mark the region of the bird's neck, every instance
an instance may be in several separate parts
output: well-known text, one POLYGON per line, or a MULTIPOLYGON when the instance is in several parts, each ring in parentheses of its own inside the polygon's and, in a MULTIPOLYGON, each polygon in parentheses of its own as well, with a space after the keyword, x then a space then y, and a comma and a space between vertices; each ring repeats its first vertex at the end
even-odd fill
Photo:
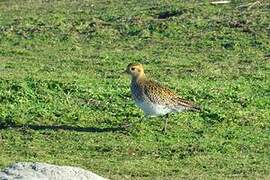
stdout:
POLYGON ((141 74, 137 76, 133 76, 132 79, 133 84, 134 83, 138 83, 140 81, 144 81, 146 78, 145 74, 141 74))

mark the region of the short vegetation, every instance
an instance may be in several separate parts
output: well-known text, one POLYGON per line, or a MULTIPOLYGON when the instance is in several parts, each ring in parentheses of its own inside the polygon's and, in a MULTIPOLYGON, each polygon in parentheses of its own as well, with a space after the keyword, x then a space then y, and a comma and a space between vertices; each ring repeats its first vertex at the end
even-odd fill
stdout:
POLYGON ((206 1, 161 1, 133 0, 129 1, 113 0, 74 1, 54 0, 0 0, 0 167, 2 168, 17 161, 45 162, 61 165, 79 166, 111 179, 147 179, 218 178, 222 179, 226 177, 267 179, 270 175, 270 6, 269 1, 248 2, 235 0, 227 4, 214 5, 206 1), (204 109, 202 113, 187 112, 170 116, 168 131, 166 135, 161 132, 162 118, 147 119, 140 123, 136 123, 144 116, 132 101, 129 87, 130 79, 121 73, 130 62, 144 63, 147 74, 166 85, 185 98, 194 101, 204 109), (126 124, 134 124, 131 128, 126 124))

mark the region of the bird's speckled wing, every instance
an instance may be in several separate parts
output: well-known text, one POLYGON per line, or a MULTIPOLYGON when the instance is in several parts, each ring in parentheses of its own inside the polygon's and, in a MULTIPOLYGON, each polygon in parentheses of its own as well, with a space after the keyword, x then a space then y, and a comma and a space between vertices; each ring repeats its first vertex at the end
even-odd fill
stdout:
POLYGON ((163 86, 156 82, 151 80, 147 80, 149 81, 144 82, 143 89, 144 93, 147 97, 151 101, 158 104, 163 105, 169 106, 173 108, 182 108, 198 111, 200 111, 200 108, 196 106, 191 102, 184 99, 178 96, 172 91, 168 88, 164 86, 163 86))

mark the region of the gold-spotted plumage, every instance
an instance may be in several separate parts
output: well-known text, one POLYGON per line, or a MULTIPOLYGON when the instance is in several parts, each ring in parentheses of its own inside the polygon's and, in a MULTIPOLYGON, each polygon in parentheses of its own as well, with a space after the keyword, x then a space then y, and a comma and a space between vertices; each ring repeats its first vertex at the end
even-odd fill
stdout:
MULTIPOLYGON (((131 63, 126 67, 126 72, 131 75, 132 80, 131 81, 131 88, 132 96, 135 101, 136 105, 143 110, 146 116, 154 116, 167 115, 172 112, 179 112, 187 110, 200 111, 200 108, 191 102, 184 99, 177 95, 172 91, 168 88, 152 80, 148 79, 145 75, 143 66, 141 64, 131 63)), ((166 132, 167 121, 167 117, 166 119, 164 129, 166 132)))

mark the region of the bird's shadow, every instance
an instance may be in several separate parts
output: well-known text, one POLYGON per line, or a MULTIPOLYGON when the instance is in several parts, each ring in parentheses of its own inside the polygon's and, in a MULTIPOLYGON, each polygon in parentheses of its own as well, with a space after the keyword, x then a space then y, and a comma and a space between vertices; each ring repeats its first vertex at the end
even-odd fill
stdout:
POLYGON ((120 126, 112 127, 107 127, 103 128, 97 127, 80 127, 76 126, 60 125, 38 125, 28 124, 26 125, 0 125, 0 130, 3 129, 23 129, 42 130, 51 130, 55 131, 64 130, 68 131, 85 132, 99 133, 108 132, 123 132, 127 130, 125 128, 120 126))

